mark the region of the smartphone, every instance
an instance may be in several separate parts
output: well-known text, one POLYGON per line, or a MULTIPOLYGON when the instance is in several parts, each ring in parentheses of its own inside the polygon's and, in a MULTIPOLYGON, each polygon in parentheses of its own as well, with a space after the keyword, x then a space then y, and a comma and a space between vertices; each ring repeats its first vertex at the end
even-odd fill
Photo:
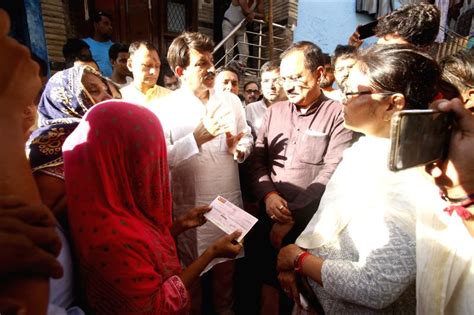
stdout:
POLYGON ((359 39, 365 39, 371 37, 375 35, 375 28, 378 23, 378 19, 374 21, 357 27, 357 31, 359 34, 359 39))
POLYGON ((432 162, 446 158, 448 152, 452 129, 453 117, 451 113, 446 113, 430 109, 425 110, 403 110, 395 114, 391 121, 391 128, 390 132, 391 140, 391 146, 389 156, 389 169, 392 171, 398 171, 417 166, 428 164, 432 162))

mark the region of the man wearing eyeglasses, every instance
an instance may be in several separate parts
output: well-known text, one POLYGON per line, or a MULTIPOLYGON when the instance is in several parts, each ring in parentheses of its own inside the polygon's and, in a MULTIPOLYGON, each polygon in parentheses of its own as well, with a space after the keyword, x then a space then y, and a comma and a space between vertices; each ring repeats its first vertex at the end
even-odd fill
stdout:
POLYGON ((260 88, 258 82, 254 81, 247 81, 243 87, 243 94, 244 100, 242 103, 244 107, 251 103, 258 101, 261 95, 260 88))
MULTIPOLYGON (((258 245, 264 284, 262 288, 262 313, 278 314, 277 303, 278 295, 284 296, 277 281, 275 265, 276 255, 282 245, 293 243, 315 213, 326 185, 341 159, 343 150, 350 145, 353 133, 343 127, 342 104, 327 98, 321 91, 320 84, 324 74, 324 65, 321 49, 311 42, 296 42, 281 54, 280 74, 282 86, 289 100, 276 103, 268 108, 258 134, 253 156, 253 176, 254 192, 266 207, 258 223, 258 245)), ((291 301, 282 305, 281 314, 289 313, 285 307, 290 307, 291 301)))

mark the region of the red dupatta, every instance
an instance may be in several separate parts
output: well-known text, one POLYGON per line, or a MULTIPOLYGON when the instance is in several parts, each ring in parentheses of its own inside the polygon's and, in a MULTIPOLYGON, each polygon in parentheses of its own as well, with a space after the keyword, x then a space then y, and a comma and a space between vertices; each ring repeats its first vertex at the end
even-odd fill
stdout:
POLYGON ((76 129, 68 138, 63 146, 69 222, 74 245, 79 262, 82 283, 88 305, 96 313, 119 314, 160 314, 175 313, 188 301, 183 301, 187 295, 183 286, 172 292, 163 283, 181 271, 174 241, 169 231, 171 223, 171 199, 165 140, 160 122, 150 111, 143 107, 118 101, 106 101, 92 108, 76 129))

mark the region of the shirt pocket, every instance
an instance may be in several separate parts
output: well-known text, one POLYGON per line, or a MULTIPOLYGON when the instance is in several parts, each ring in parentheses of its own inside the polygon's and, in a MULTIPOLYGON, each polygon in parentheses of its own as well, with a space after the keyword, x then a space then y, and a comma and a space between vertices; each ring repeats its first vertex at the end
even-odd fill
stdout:
POLYGON ((300 162, 304 163, 317 165, 318 164, 322 164, 328 143, 329 138, 327 134, 309 129, 303 134, 299 147, 298 154, 300 162))

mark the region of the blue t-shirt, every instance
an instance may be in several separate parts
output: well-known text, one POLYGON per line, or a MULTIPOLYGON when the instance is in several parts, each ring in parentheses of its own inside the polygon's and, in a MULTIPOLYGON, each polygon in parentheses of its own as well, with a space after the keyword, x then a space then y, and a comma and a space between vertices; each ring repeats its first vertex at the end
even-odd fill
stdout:
POLYGON ((93 39, 89 37, 89 38, 82 39, 90 46, 90 50, 92 54, 93 59, 95 60, 98 65, 101 72, 104 76, 109 77, 112 75, 112 66, 109 59, 109 48, 113 45, 113 41, 102 42, 98 42, 93 39))

